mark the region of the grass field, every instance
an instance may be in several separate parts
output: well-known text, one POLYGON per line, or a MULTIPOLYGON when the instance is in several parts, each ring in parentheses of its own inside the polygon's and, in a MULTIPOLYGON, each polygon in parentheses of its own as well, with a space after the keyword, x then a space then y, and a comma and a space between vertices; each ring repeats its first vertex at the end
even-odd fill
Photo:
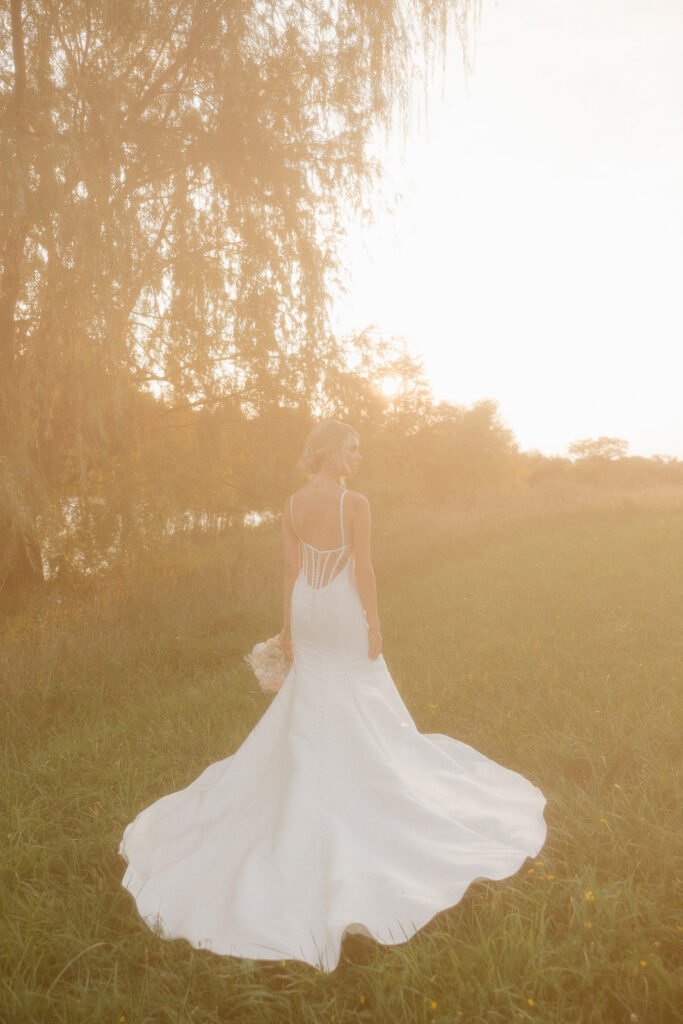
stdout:
POLYGON ((442 510, 427 521, 409 513, 390 525, 376 515, 378 569, 387 663, 420 730, 452 734, 538 783, 547 797, 548 840, 539 858, 501 884, 480 883, 405 945, 383 948, 366 939, 347 940, 339 970, 327 976, 296 962, 266 965, 197 952, 183 942, 163 942, 146 930, 120 883, 124 867, 116 852, 123 826, 147 803, 188 783, 209 763, 235 750, 268 705, 241 659, 254 642, 279 629, 278 541, 273 526, 217 538, 187 556, 180 549, 136 579, 122 575, 61 597, 53 590, 14 609, 0 622, 0 667, 3 695, 2 799, 3 807, 0 1022, 30 1022, 206 1022, 340 1024, 348 1022, 502 1024, 513 1021, 670 1024, 683 1018, 683 967, 681 740, 683 733, 681 622, 683 563, 683 499, 665 501, 559 502, 551 509, 442 510))

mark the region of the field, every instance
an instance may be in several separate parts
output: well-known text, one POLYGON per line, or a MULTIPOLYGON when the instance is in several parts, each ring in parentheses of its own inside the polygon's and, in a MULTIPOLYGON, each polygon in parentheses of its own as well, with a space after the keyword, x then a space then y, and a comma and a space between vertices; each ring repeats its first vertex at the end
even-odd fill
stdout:
POLYGON ((267 965, 194 951, 184 942, 163 942, 145 929, 120 881, 124 868, 116 853, 122 828, 145 804, 191 781, 208 763, 228 755, 242 741, 268 705, 242 659, 253 643, 279 630, 279 553, 276 527, 264 526, 174 548, 137 575, 122 573, 76 592, 35 595, 0 619, 0 674, 3 696, 2 798, 3 806, 0 1020, 7 1024, 189 1022, 244 1024, 349 1024, 365 1020, 385 1024, 506 1024, 513 1021, 583 1024, 674 1024, 683 1005, 682 802, 683 669, 681 627, 683 563, 683 496, 673 493, 585 500, 569 494, 457 509, 376 512, 377 564, 387 660, 397 685, 421 731, 450 733, 533 780, 547 796, 548 841, 539 858, 506 882, 474 884, 459 905, 441 914, 407 944, 384 948, 361 938, 346 941, 339 970, 327 976, 294 961, 267 965))

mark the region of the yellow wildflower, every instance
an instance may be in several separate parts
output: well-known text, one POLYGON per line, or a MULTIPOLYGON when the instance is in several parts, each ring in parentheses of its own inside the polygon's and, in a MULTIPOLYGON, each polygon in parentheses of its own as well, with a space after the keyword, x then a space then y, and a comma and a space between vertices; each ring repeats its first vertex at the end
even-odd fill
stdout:
POLYGON ((430 1003, 430 1009, 434 1010, 435 1009, 437 1008, 437 1004, 436 1002, 432 1000, 430 1003))
POLYGON ((527 870, 527 873, 530 874, 534 873, 535 869, 532 867, 527 870))
POLYGON ((593 902, 595 901, 595 897, 592 891, 588 890, 585 894, 585 900, 588 902, 593 902))
POLYGON ((645 960, 640 960, 640 966, 642 967, 646 967, 647 965, 647 961, 645 960))
POLYGON ((534 1005, 534 1001, 532 998, 528 998, 527 1000, 527 1004, 531 1007, 535 1006, 534 1005))
POLYGON ((551 881, 555 879, 555 876, 551 874, 546 874, 545 878, 547 879, 545 880, 551 881))

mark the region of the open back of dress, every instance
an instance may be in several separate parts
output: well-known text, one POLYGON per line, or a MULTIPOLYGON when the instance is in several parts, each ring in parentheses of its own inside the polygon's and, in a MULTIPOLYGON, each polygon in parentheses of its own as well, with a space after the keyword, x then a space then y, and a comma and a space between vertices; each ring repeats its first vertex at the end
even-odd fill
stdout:
POLYGON ((293 494, 290 498, 290 514, 292 525, 300 544, 302 571, 309 586, 316 590, 320 590, 332 582, 345 566, 351 555, 351 544, 345 542, 345 535, 343 517, 343 502, 347 491, 345 490, 340 497, 339 512, 341 543, 340 547, 329 549, 320 549, 307 542, 300 535, 295 524, 293 505, 293 494))

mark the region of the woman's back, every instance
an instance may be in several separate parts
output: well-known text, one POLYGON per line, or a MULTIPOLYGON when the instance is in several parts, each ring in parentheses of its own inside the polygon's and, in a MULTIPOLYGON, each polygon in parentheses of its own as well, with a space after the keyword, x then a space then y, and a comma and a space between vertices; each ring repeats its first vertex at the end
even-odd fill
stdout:
POLYGON ((352 543, 352 494, 340 487, 322 489, 311 483, 307 483, 290 497, 290 513, 294 529, 301 543, 323 552, 336 550, 352 543))
POLYGON ((351 526, 348 509, 344 508, 348 492, 338 487, 319 487, 309 484, 291 497, 289 505, 292 527, 299 541, 303 574, 308 584, 317 591, 324 588, 337 578, 350 560, 352 547, 350 540, 351 526))
POLYGON ((341 659, 367 659, 368 643, 367 625, 362 604, 354 581, 351 538, 352 520, 350 508, 356 496, 340 489, 307 487, 292 496, 289 502, 293 530, 297 537, 301 561, 301 571, 292 591, 291 629, 295 655, 302 659, 311 655, 318 664, 321 657, 332 664, 341 659))

